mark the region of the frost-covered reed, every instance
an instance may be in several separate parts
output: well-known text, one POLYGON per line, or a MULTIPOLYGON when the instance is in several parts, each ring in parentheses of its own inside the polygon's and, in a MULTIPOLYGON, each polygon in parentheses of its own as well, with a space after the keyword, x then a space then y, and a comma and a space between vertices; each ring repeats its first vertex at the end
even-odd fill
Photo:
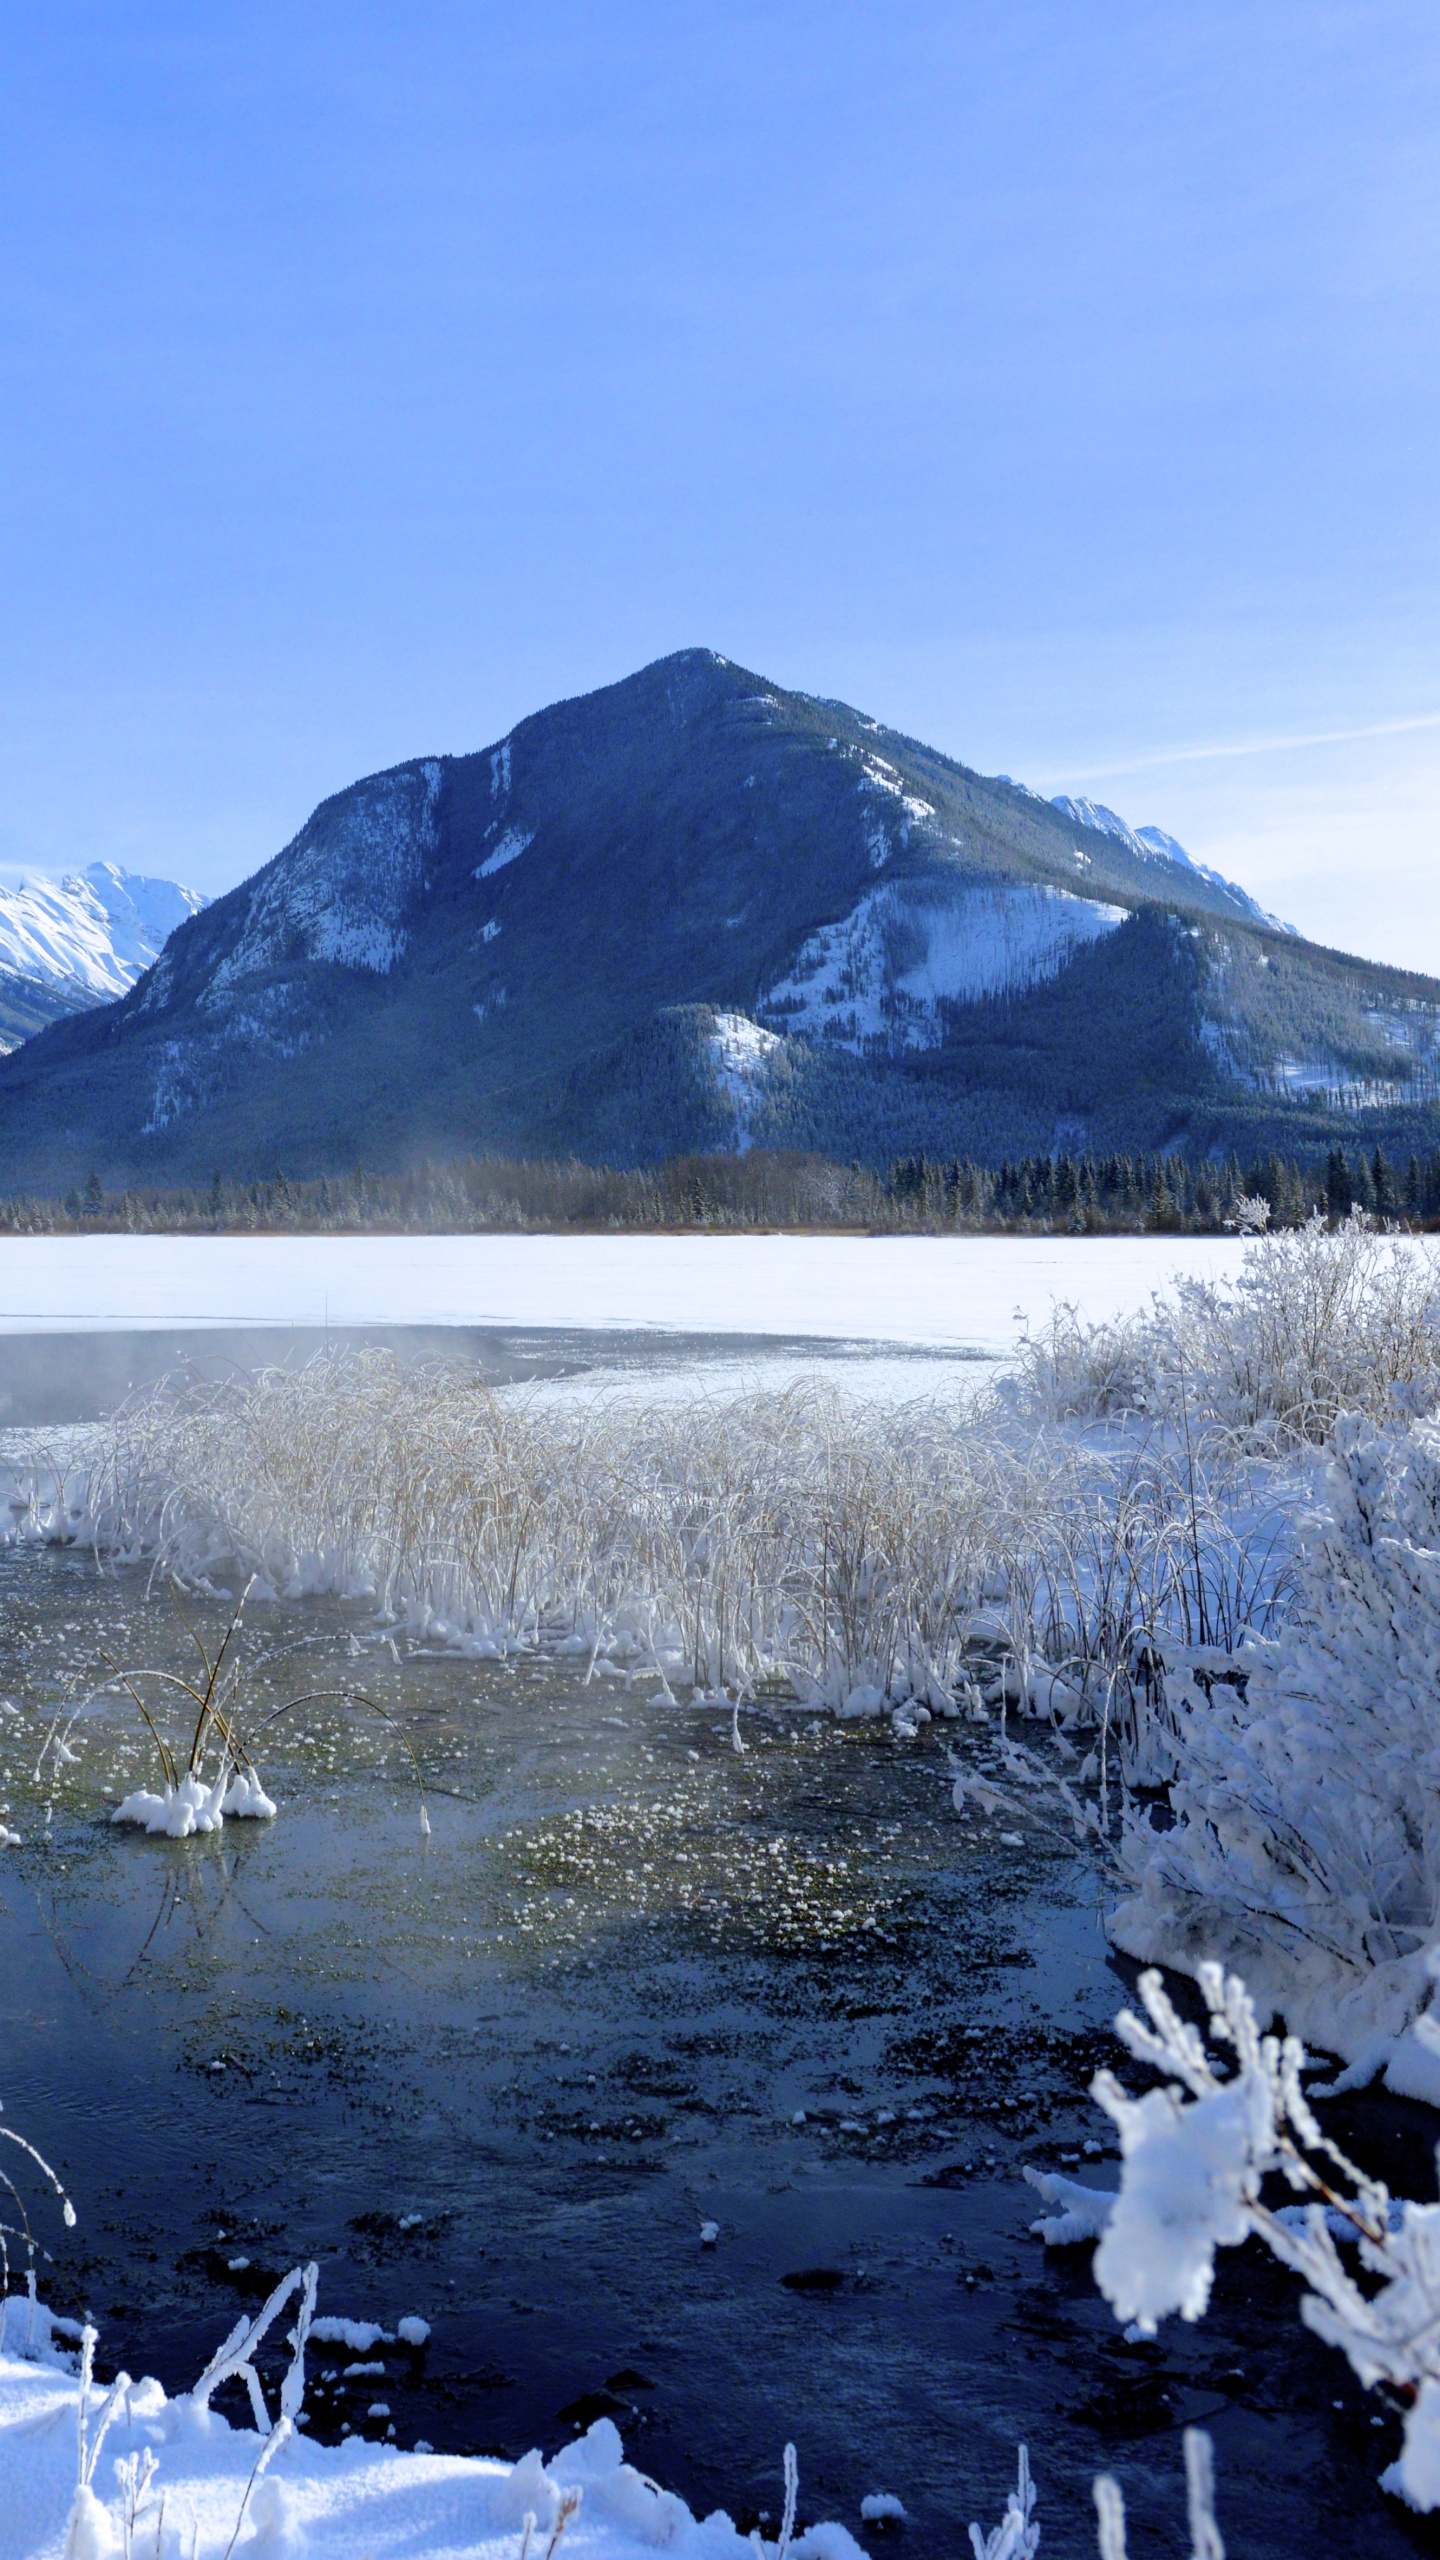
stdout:
MULTIPOLYGON (((1029 2170, 1030 2182, 1067 2212, 1031 2226, 1050 2245, 1095 2238, 1094 2277, 1129 2339, 1148 2337, 1173 2313, 1192 2323, 1206 2314, 1219 2250, 1256 2238, 1309 2286, 1299 2308, 1306 2328, 1342 2353, 1366 2390, 1382 2386, 1405 2415, 1402 2451, 1380 2484, 1417 2512, 1434 2513, 1440 2501, 1440 2207, 1393 2197, 1382 2180, 1357 2168, 1323 2129, 1301 2084, 1309 2061, 1299 2037, 1262 2035, 1256 2007, 1241 1977, 1204 1962, 1196 1971, 1208 2024, 1204 2030, 1179 2016, 1157 1971, 1142 1974, 1138 1986, 1143 2016, 1124 2009, 1114 2022, 1122 2043, 1159 2081, 1136 2099, 1110 2071, 1097 2072, 1090 2089, 1118 2133, 1122 2162, 1119 2192, 1092 2189, 1029 2170), (1279 2180, 1297 2201, 1282 2205, 1273 2196, 1279 2180), (1340 2258, 1344 2245, 1356 2249, 1358 2271, 1340 2258)), ((1193 2545, 1201 2560, 1224 2560, 1212 2512, 1210 2445, 1203 2437, 1186 2444, 1193 2545)), ((1113 2484, 1096 2483, 1103 2560, 1124 2560, 1123 2508, 1113 2484)), ((1421 2020, 1420 2043, 1440 2056, 1440 2021, 1421 2020)))
POLYGON ((453 1369, 405 1370, 383 1351, 342 1352, 205 1391, 165 1386, 139 1398, 71 1455, 64 1486, 36 1487, 15 1534, 80 1539, 218 1591, 254 1575, 262 1592, 361 1596, 427 1638, 494 1655, 530 1643, 653 1669, 663 1679, 742 1696, 771 1683, 847 1714, 978 1715, 1003 1703, 1060 1726, 1100 1726, 1134 1770, 1167 1766, 1156 1666, 1168 1641, 1224 1642, 1273 1613, 1284 1577, 1274 1525, 1257 1532, 1254 1473, 1161 1434, 1105 1440, 1016 1422, 994 1403, 870 1407, 815 1385, 687 1405, 549 1398, 491 1387, 453 1369))

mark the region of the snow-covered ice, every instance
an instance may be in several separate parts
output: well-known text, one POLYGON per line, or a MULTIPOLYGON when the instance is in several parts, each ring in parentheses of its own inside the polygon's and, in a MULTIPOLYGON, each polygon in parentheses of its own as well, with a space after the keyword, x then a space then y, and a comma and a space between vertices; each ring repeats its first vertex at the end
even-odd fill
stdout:
POLYGON ((17 1332, 238 1326, 443 1325, 707 1333, 973 1348, 998 1357, 1013 1347, 1020 1316, 1039 1324, 1056 1300, 1075 1301, 1092 1323, 1136 1311, 1176 1273, 1220 1280, 1237 1274, 1245 1246, 1240 1238, 1099 1238, 560 1235, 188 1237, 0 1237, 0 1330, 17 1332))
POLYGON ((1096 2189, 1056 2173, 1043 2172, 1026 2165, 1022 2175, 1046 2203, 1061 2209, 1030 2224, 1030 2229, 1052 2248, 1100 2238, 1106 2229, 1116 2201, 1116 2191, 1096 2189))

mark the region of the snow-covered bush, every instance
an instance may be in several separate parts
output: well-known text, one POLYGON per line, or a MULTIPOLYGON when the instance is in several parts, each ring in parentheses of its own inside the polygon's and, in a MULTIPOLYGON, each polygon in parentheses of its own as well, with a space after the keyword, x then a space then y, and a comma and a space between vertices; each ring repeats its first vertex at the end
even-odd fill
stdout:
POLYGON ((1384 2065, 1391 2087, 1440 2099, 1440 2067, 1412 2030, 1431 1988, 1426 1954, 1440 1939, 1440 1428, 1423 1422, 1403 1430, 1344 1415, 1336 1425, 1323 1509, 1303 1543, 1294 1609, 1273 1639, 1248 1639, 1230 1659, 1202 1655, 1187 1675, 1172 1659, 1166 1700, 1177 1770, 1164 1829, 1132 1811, 1122 1850, 1135 1889, 1110 1919, 1111 1935, 1129 1953, 1192 1970, 1199 1957, 1218 1954, 1244 1971, 1254 1990, 1314 2043, 1341 2053, 1361 2078, 1384 2065))
MULTIPOLYGON (((1297 2037, 1261 2036, 1254 2006, 1241 1979, 1205 1962, 1197 1977, 1209 2014, 1209 2039, 1178 2016, 1156 1971, 1140 1977, 1143 2018, 1122 2010, 1116 2031, 1131 2054, 1163 2075, 1163 2085, 1132 2098, 1111 2072, 1098 2072, 1091 2089, 1119 2133, 1123 2166, 1118 2194, 1085 2191, 1093 2219, 1073 2207, 1070 2221, 1035 2226, 1051 2243, 1100 2232, 1093 2273, 1116 2318, 1146 2336, 1168 2315, 1197 2320, 1208 2306, 1217 2250, 1257 2236, 1310 2286, 1299 2307, 1306 2326, 1344 2354, 1364 2387, 1390 2383, 1408 2402, 1402 2452, 1382 2483, 1420 2512, 1440 2508, 1440 2206, 1393 2201, 1384 2185, 1355 2168, 1324 2134, 1300 2086, 1306 2052, 1297 2037), (1304 2205, 1278 2206, 1264 2195, 1265 2180, 1278 2177, 1304 2205), (1362 2288, 1340 2257, 1340 2242, 1354 2243, 1369 2283, 1362 2288), (1229 2068, 1211 2048, 1228 2047, 1229 2068)), ((1440 2025, 1426 2017, 1419 2030, 1423 2043, 1440 2053, 1440 2025)))
POLYGON ((1248 1245, 1238 1278, 1225 1284, 1182 1276, 1141 1315, 1090 1325, 1070 1306, 1057 1307, 1048 1325, 1022 1343, 1013 1390, 1019 1409, 1043 1416, 1093 1419, 1140 1414, 1176 1425, 1216 1425, 1278 1443, 1322 1442, 1341 1410, 1385 1414, 1398 1396, 1410 1410, 1427 1408, 1440 1396, 1440 1279, 1432 1249, 1412 1238, 1383 1232, 1359 1213, 1334 1230, 1317 1217, 1298 1229, 1257 1235, 1248 1245))

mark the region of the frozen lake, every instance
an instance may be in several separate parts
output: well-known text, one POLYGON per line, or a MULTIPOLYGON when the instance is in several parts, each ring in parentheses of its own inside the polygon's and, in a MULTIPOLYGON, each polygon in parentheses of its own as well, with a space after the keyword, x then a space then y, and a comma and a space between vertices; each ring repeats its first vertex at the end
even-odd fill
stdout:
POLYGON ((997 1356, 1011 1348, 1021 1316, 1039 1322, 1055 1300, 1074 1300, 1094 1320, 1140 1305, 1175 1272, 1220 1276, 1237 1270, 1244 1244, 1230 1238, 881 1238, 790 1236, 156 1237, 0 1238, 0 1330, 13 1332, 280 1327, 443 1327, 679 1333, 912 1346, 997 1356))
POLYGON ((1023 1323, 1042 1323, 1055 1300, 1072 1300, 1096 1321, 1140 1306, 1179 1271, 1218 1278, 1237 1269, 1244 1245, 1233 1239, 541 1235, 438 1237, 85 1237, 0 1239, 0 1428, 91 1420, 152 1379, 184 1367, 210 1378, 306 1358, 335 1342, 382 1344, 406 1362, 441 1357, 471 1361, 498 1385, 524 1381, 550 1395, 639 1392, 649 1402, 781 1387, 823 1373, 851 1394, 892 1404, 975 1390, 1010 1353, 1023 1323))

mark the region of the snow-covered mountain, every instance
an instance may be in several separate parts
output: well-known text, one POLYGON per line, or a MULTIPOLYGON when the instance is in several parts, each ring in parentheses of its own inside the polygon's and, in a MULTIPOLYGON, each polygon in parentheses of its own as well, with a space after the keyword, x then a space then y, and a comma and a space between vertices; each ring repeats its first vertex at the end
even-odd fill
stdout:
POLYGON ((1116 839, 1139 858, 1179 863, 1233 900, 1248 917, 1272 930, 1298 937, 1298 929, 1263 909, 1252 895, 1210 866, 1197 863, 1173 836, 1154 826, 1131 827, 1111 809, 1088 798, 1056 794, 1049 804, 1078 825, 1116 839))
POLYGON ((203 911, 180 890, 103 870, 0 897, 0 993, 66 1012, 0 1062, 0 1184, 50 1189, 95 1170, 109 1183, 398 1164, 456 1151, 568 1153, 611 1164, 746 1144, 863 1159, 1046 1154, 1057 1144, 1229 1153, 1353 1143, 1360 1113, 1389 1151, 1434 1145, 1440 1124, 1440 983, 1326 951, 1277 929, 1248 894, 1197 863, 1158 828, 1132 829, 1111 810, 984 775, 839 703, 790 692, 708 650, 684 650, 596 693, 549 706, 475 753, 425 756, 359 780, 321 804, 272 862, 203 911), (173 922, 163 953, 130 984, 173 922))
POLYGON ((36 873, 10 888, 0 886, 0 972, 33 983, 67 1000, 65 1009, 78 1009, 123 996, 153 962, 175 928, 209 902, 181 884, 131 873, 110 862, 95 862, 83 872, 56 879, 36 873))

